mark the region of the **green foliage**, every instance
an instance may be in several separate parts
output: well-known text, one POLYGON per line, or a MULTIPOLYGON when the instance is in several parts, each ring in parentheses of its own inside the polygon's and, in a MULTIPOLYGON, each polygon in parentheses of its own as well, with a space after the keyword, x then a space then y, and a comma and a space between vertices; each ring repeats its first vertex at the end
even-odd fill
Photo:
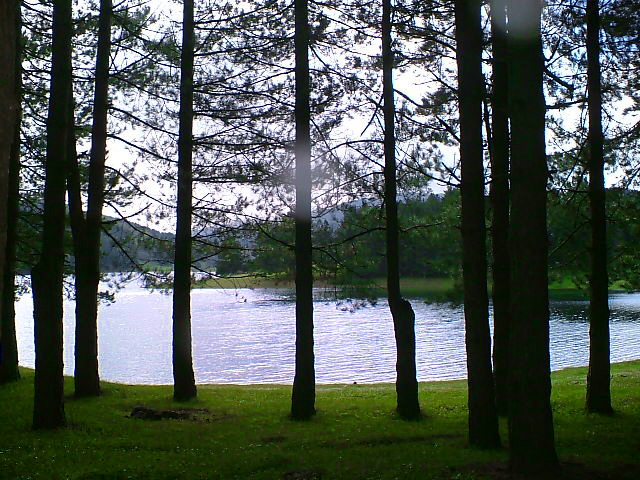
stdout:
POLYGON ((101 260, 101 272, 128 272, 140 269, 160 269, 172 265, 173 259, 173 234, 160 232, 151 228, 121 220, 116 221, 112 219, 106 226, 101 238, 102 255, 101 260))
POLYGON ((608 215, 611 219, 609 240, 610 249, 613 253, 610 269, 610 282, 615 282, 623 288, 630 290, 640 290, 640 249, 637 244, 640 237, 640 227, 638 213, 640 209, 640 193, 632 190, 608 190, 610 210, 608 215))
POLYGON ((220 275, 229 275, 247 272, 247 257, 244 249, 236 238, 231 236, 226 236, 219 245, 221 249, 217 256, 216 269, 216 273, 220 275))
MULTIPOLYGON (((333 224, 318 222, 314 227, 314 258, 318 276, 350 289, 352 295, 385 294, 379 280, 385 277, 386 271, 384 259, 385 245, 384 220, 378 203, 364 203, 358 206, 351 204, 341 208, 341 220, 333 224)), ((454 282, 454 288, 459 285, 461 276, 459 218, 459 191, 450 190, 442 195, 430 195, 424 199, 407 201, 399 205, 401 228, 400 268, 404 278, 448 278, 454 282)), ((550 281, 558 292, 565 289, 575 296, 577 290, 588 291, 589 247, 590 239, 586 193, 561 195, 554 191, 549 193, 548 214, 550 281)), ((640 289, 640 253, 635 240, 640 237, 637 214, 640 209, 640 196, 634 191, 610 188, 607 193, 610 284, 617 288, 640 289)), ((293 279, 293 254, 289 247, 293 242, 293 225, 289 220, 266 227, 256 238, 251 270, 263 274, 279 274, 293 279)))
POLYGON ((276 274, 293 280, 295 271, 295 261, 293 247, 295 234, 294 227, 294 223, 292 218, 287 217, 281 222, 264 225, 258 229, 253 250, 253 258, 250 264, 254 272, 260 274, 276 274))
MULTIPOLYGON (((588 291, 589 253, 590 237, 588 203, 586 194, 581 193, 562 195, 552 191, 549 195, 548 214, 548 221, 550 248, 550 281, 562 284, 568 280, 572 287, 584 291, 588 291)), ((637 213, 640 206, 640 194, 632 190, 609 188, 607 192, 607 236, 609 260, 609 283, 619 288, 634 290, 640 288, 640 278, 638 274, 640 263, 640 251, 637 246, 637 239, 640 232, 637 220, 637 213)))
MULTIPOLYGON (((374 284, 386 275, 384 218, 379 202, 364 202, 360 204, 347 204, 329 214, 329 218, 314 222, 313 231, 315 275, 317 279, 325 280, 348 289, 351 295, 367 296, 378 291, 374 284)), ((453 189, 442 195, 431 195, 423 200, 415 199, 399 204, 399 214, 402 230, 400 236, 400 268, 403 277, 427 278, 457 278, 460 270, 459 261, 459 232, 457 228, 459 203, 459 193, 453 189)), ((252 258, 249 265, 250 271, 258 274, 277 275, 283 278, 293 279, 295 262, 292 247, 294 240, 294 225, 291 218, 286 217, 281 222, 262 225, 257 231, 252 244, 252 258)))
MULTIPOLYGON (((400 238, 400 271, 402 277, 430 278, 443 277, 455 278, 460 270, 460 243, 458 226, 459 195, 457 190, 451 190, 442 195, 430 195, 425 199, 412 199, 399 204, 400 238)), ((338 257, 340 261, 338 278, 341 283, 349 284, 359 279, 368 279, 385 276, 386 270, 384 259, 385 243, 384 220, 379 206, 363 204, 359 207, 351 206, 344 210, 344 219, 334 233, 334 242, 340 246, 338 257)))
MULTIPOLYGON (((425 407, 425 416, 418 422, 401 421, 395 414, 395 390, 392 384, 318 386, 317 396, 318 415, 308 423, 289 420, 290 387, 271 385, 241 386, 201 385, 197 401, 173 403, 171 386, 130 386, 104 383, 102 397, 77 400, 68 395, 65 408, 69 424, 65 430, 35 432, 30 430, 33 392, 33 371, 22 369, 22 381, 0 386, 0 403, 3 409, 3 420, 0 424, 0 478, 56 480, 66 479, 153 480, 313 478, 314 470, 324 479, 488 479, 501 472, 506 477, 506 450, 471 450, 467 444, 466 382, 462 381, 420 383, 421 402, 425 407), (161 410, 191 409, 192 420, 142 420, 128 417, 135 405, 161 410), (308 476, 294 476, 305 471, 308 476)), ((585 368, 570 369, 552 374, 552 399, 558 454, 569 470, 581 469, 574 478, 601 478, 636 479, 638 474, 636 437, 640 424, 640 361, 612 365, 612 396, 616 415, 609 417, 584 413, 585 368)), ((502 439, 507 439, 506 419, 501 422, 502 439)), ((73 379, 66 378, 66 390, 71 394, 73 379)))

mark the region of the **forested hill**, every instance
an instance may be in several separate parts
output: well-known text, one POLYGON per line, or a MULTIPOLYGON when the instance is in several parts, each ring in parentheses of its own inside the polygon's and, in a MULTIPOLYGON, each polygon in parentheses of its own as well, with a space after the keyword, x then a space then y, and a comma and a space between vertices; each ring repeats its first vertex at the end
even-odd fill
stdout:
MULTIPOLYGON (((429 195, 426 199, 400 202, 399 209, 403 231, 401 235, 400 265, 403 276, 416 277, 458 277, 460 273, 459 191, 451 190, 443 194, 429 195)), ((333 260, 339 259, 344 270, 365 278, 381 277, 386 273, 384 263, 379 260, 383 256, 384 236, 380 205, 345 203, 314 222, 313 234, 316 242, 342 246, 331 251, 333 260)), ((285 222, 237 235, 227 232, 217 237, 214 255, 207 260, 198 262, 200 268, 213 269, 222 275, 252 272, 271 274, 286 274, 294 265, 292 253, 285 243, 293 241, 292 226, 285 222), (277 243, 276 238, 286 242, 277 243)), ((174 251, 174 234, 160 231, 134 223, 105 218, 108 233, 102 233, 102 272, 130 271, 140 267, 148 269, 172 268, 174 251)), ((580 285, 585 282, 588 265, 588 233, 584 202, 568 202, 565 197, 552 192, 549 196, 548 223, 550 246, 550 273, 552 277, 570 277, 580 285)), ((629 221, 635 213, 640 200, 640 193, 632 190, 609 189, 607 197, 609 217, 610 267, 612 281, 622 281, 632 289, 640 286, 637 276, 638 253, 635 242, 635 222, 629 221)), ((318 255, 314 259, 318 268, 333 270, 336 266, 327 265, 328 258, 318 255)))
MULTIPOLYGON (((401 229, 399 259, 401 275, 405 277, 451 277, 461 281, 460 195, 456 188, 442 194, 432 195, 420 200, 406 200, 398 204, 398 211, 401 229)), ((350 284, 357 278, 382 278, 387 274, 384 260, 384 220, 378 203, 345 203, 314 222, 313 237, 315 244, 321 247, 313 254, 317 270, 331 276, 336 275, 345 283, 350 284)), ((549 274, 554 281, 569 278, 578 285, 586 285, 589 262, 588 254, 590 241, 586 198, 574 198, 552 191, 548 196, 549 274)), ((294 256, 286 244, 294 241, 292 222, 281 222, 246 236, 246 244, 240 245, 233 234, 219 240, 223 248, 217 256, 217 272, 224 275, 251 272, 293 276, 294 256)), ((640 192, 622 189, 608 189, 607 194, 609 256, 610 280, 628 288, 635 289, 640 287, 638 276, 639 251, 635 240, 638 236, 637 224, 634 220, 640 204, 640 192)))
POLYGON ((173 261, 173 254, 174 234, 160 231, 134 223, 121 220, 106 219, 106 227, 101 236, 101 242, 102 252, 100 266, 102 272, 131 271, 140 267, 147 268, 158 268, 171 266, 173 261))

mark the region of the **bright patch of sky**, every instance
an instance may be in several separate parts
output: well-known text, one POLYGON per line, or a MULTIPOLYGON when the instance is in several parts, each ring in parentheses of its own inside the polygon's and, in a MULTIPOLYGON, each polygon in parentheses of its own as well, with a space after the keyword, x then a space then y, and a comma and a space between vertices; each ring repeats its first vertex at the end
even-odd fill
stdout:
MULTIPOLYGON (((434 90, 443 79, 435 76, 435 72, 413 66, 394 73, 395 88, 400 92, 396 98, 399 104, 404 101, 418 105, 422 104, 424 96, 434 90)), ((367 109, 351 114, 348 121, 332 132, 332 141, 371 138, 379 135, 380 125, 375 126, 376 120, 372 121, 372 105, 367 109)), ((175 183, 156 178, 158 166, 141 161, 138 167, 141 174, 149 177, 141 186, 148 196, 131 206, 128 213, 136 212, 152 196, 170 204, 174 201, 175 183)), ((150 1, 155 16, 172 25, 178 39, 182 12, 181 4, 177 2, 150 1)), ((249 187, 228 188, 212 192, 201 186, 196 186, 195 195, 200 201, 209 200, 212 195, 219 195, 218 202, 231 205, 237 196, 252 195, 249 187)), ((109 163, 116 169, 138 155, 137 151, 116 140, 110 140, 108 145, 109 151, 109 163)), ((561 110, 562 122, 569 128, 579 128, 584 126, 585 116, 584 109, 579 106, 561 110)), ((624 98, 609 108, 616 113, 614 121, 630 124, 639 120, 636 113, 623 114, 625 108, 631 105, 631 99, 624 98)), ((152 142, 155 134, 136 129, 122 132, 121 136, 130 143, 137 144, 152 142)), ((446 73, 445 80, 455 87, 455 58, 453 52, 449 52, 449 56, 444 59, 438 74, 446 73)), ((439 144, 438 148, 442 154, 445 164, 452 168, 459 159, 457 146, 439 144)), ((369 44, 361 45, 361 52, 352 51, 368 59, 380 54, 380 42, 372 38, 369 44)), ((547 136, 548 153, 552 154, 560 149, 573 148, 575 144, 561 144, 549 130, 547 136)), ((511 25, 524 35, 531 31, 531 18, 526 15, 519 19, 514 18, 511 25)), ((332 64, 342 68, 348 68, 343 54, 336 50, 329 52, 332 64)), ((607 186, 613 186, 621 180, 623 173, 617 169, 607 173, 607 186)), ((173 215, 168 211, 169 215, 157 225, 167 231, 173 229, 173 215)), ((437 193, 443 191, 447 186, 432 181, 428 184, 430 190, 437 193)), ((245 211, 251 215, 260 215, 259 205, 250 204, 245 211)), ((311 53, 312 66, 321 67, 322 61, 311 53)), ((166 128, 177 130, 176 120, 167 119, 166 128)), ((336 155, 347 157, 347 150, 336 150, 336 155)), ((176 115, 178 107, 177 102, 168 108, 176 115)), ((485 65, 485 75, 490 78, 490 69, 488 61, 485 65)), ((371 90, 370 95, 375 102, 379 92, 371 90)), ((151 38, 160 34, 152 29, 147 33, 151 38)), ((416 49, 418 45, 403 44, 403 48, 416 49)), ((136 220, 145 223, 152 221, 139 216, 136 220)), ((175 153, 165 152, 175 161, 175 153)), ((550 111, 549 116, 559 115, 556 111, 550 111)), ((609 128, 613 128, 615 122, 609 122, 609 128)), ((290 67, 292 59, 285 60, 290 67)), ((314 192, 321 197, 324 192, 314 192)), ((560 66, 562 74, 567 73, 560 66)), ((196 136, 199 127, 196 122, 196 136)), ((548 103, 554 101, 548 97, 548 103)), ((150 206, 149 213, 154 210, 150 206)))

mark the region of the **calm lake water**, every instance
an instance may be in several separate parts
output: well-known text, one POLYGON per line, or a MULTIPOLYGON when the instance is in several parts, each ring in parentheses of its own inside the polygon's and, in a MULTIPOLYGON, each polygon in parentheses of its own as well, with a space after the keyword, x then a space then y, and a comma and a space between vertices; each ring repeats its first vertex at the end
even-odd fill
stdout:
MULTIPOLYGON (((295 309, 290 292, 285 290, 239 289, 235 290, 204 289, 192 291, 192 321, 194 365, 197 383, 292 383, 294 372, 295 309)), ((99 321, 100 374, 103 380, 135 384, 172 384, 171 349, 172 297, 130 285, 117 293, 115 303, 101 306, 99 321)), ((316 376, 318 383, 391 382, 395 380, 395 348, 391 316, 385 300, 373 305, 354 305, 347 302, 315 301, 316 376)), ((418 380, 463 379, 466 375, 463 306, 448 304, 426 304, 419 300, 411 300, 416 316, 418 380)), ((553 370, 588 364, 588 331, 587 302, 564 301, 551 303, 551 361, 553 370)), ((611 295, 611 360, 615 362, 640 358, 640 294, 611 295)), ((30 295, 24 295, 17 304, 17 333, 21 365, 34 367, 32 300, 30 295)), ((65 300, 64 337, 65 374, 73 374, 74 302, 65 300)))

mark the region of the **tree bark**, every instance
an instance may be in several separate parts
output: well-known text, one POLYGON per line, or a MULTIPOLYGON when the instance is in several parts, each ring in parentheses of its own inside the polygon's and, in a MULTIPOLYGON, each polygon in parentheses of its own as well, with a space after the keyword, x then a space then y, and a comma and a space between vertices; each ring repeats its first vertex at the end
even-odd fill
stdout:
POLYGON ((539 0, 510 0, 508 4, 509 30, 509 110, 511 121, 511 223, 510 231, 511 277, 511 322, 509 350, 509 416, 510 466, 513 472, 520 474, 536 474, 552 472, 558 469, 550 401, 551 385, 550 378, 548 280, 547 276, 548 254, 546 219, 546 197, 547 171, 545 141, 545 103, 543 91, 543 62, 540 23, 542 4, 539 0))
POLYGON ((89 176, 87 213, 83 231, 84 243, 78 247, 81 254, 76 260, 76 310, 75 373, 74 377, 76 397, 100 395, 100 382, 98 364, 98 337, 97 328, 98 306, 98 293, 100 277, 100 238, 104 197, 104 183, 107 130, 109 69, 111 42, 111 18, 112 0, 101 0, 96 59, 94 101, 89 176))
POLYGON ((588 73, 588 101, 589 123, 588 141, 589 149, 588 165, 589 175, 589 195, 591 218, 591 253, 590 300, 589 316, 590 320, 590 344, 589 367, 587 382, 586 407, 588 411, 593 413, 612 414, 610 386, 610 353, 606 225, 606 192, 604 178, 604 161, 602 117, 602 101, 599 33, 600 25, 599 4, 598 0, 587 0, 586 10, 588 73))
POLYGON ((69 111, 72 77, 71 58, 72 12, 70 0, 56 0, 53 5, 53 28, 51 81, 47 127, 46 169, 44 199, 43 239, 41 257, 32 270, 32 287, 34 303, 35 337, 35 389, 33 419, 33 428, 55 428, 65 425, 63 377, 63 308, 62 293, 64 250, 65 204, 65 184, 68 148, 69 111))
POLYGON ((191 226, 192 220, 192 189, 193 101, 194 51, 195 43, 194 20, 194 0, 185 0, 183 10, 183 36, 181 66, 178 161, 178 187, 176 236, 174 270, 173 311, 173 355, 174 399, 183 401, 197 396, 192 356, 191 319, 190 307, 192 238, 191 226))
POLYGON ((507 415, 508 342, 510 317, 510 282, 508 240, 509 218, 509 140, 508 95, 506 0, 493 0, 491 4, 491 23, 493 58, 492 67, 493 90, 492 95, 491 176, 490 199, 493 211, 491 228, 492 236, 492 258, 494 343, 493 350, 493 366, 496 395, 496 408, 499 415, 507 415))
POLYGON ((483 448, 494 448, 500 446, 491 360, 491 345, 488 310, 485 210, 484 203, 483 128, 482 108, 484 93, 484 79, 482 73, 482 36, 480 10, 481 0, 455 0, 456 48, 458 71, 458 91, 460 123, 461 197, 461 224, 463 255, 463 283, 468 382, 469 440, 471 445, 483 448))
POLYGON ((0 253, 4 252, 4 264, 0 281, 0 291, 2 295, 0 310, 0 383, 15 381, 20 378, 18 366, 18 355, 15 326, 15 274, 17 235, 17 222, 19 210, 20 131, 21 123, 21 110, 20 106, 21 90, 21 21, 20 2, 3 2, 0 12, 0 18, 7 22, 1 31, 8 36, 13 35, 13 39, 0 37, 0 43, 6 49, 2 51, 2 64, 6 65, 11 64, 12 48, 14 70, 6 69, 2 75, 7 75, 0 83, 11 81, 7 73, 13 73, 13 97, 9 96, 9 82, 6 90, 1 92, 0 111, 10 112, 15 108, 13 131, 9 123, 12 119, 11 113, 1 117, 0 122, 4 122, 0 128, 0 154, 1 158, 0 191, 7 191, 6 210, 0 201, 0 212, 6 212, 6 219, 0 214, 0 225, 4 225, 6 220, 6 230, 0 226, 0 230, 6 232, 6 246, 0 253), (4 185, 4 162, 8 152, 8 176, 5 189, 4 185), (7 105, 11 98, 15 99, 15 103, 7 105), (10 144, 8 143, 10 134, 14 135, 10 144))
POLYGON ((394 324, 397 355, 396 372, 397 412, 404 419, 417 419, 420 415, 416 362, 415 329, 415 315, 410 303, 401 296, 399 280, 399 233, 395 147, 395 111, 393 77, 394 56, 392 46, 391 0, 383 0, 382 33, 383 83, 384 141, 385 165, 384 169, 385 187, 387 279, 388 300, 394 324))
POLYGON ((295 117, 296 129, 295 152, 295 187, 296 191, 295 224, 296 341, 295 374, 293 386, 291 410, 292 417, 296 419, 307 419, 315 414, 315 381, 313 323, 313 289, 311 223, 311 149, 310 126, 310 78, 308 53, 310 34, 308 19, 308 0, 295 0, 295 117))
POLYGON ((98 372, 97 345, 97 283, 94 291, 92 287, 91 248, 88 241, 87 225, 82 208, 80 169, 78 162, 76 147, 74 105, 70 95, 69 116, 69 124, 67 144, 68 153, 67 158, 67 188, 68 194, 69 216, 73 242, 76 304, 75 308, 76 318, 75 341, 75 373, 74 378, 75 390, 74 395, 78 397, 99 395, 100 391, 98 372))

